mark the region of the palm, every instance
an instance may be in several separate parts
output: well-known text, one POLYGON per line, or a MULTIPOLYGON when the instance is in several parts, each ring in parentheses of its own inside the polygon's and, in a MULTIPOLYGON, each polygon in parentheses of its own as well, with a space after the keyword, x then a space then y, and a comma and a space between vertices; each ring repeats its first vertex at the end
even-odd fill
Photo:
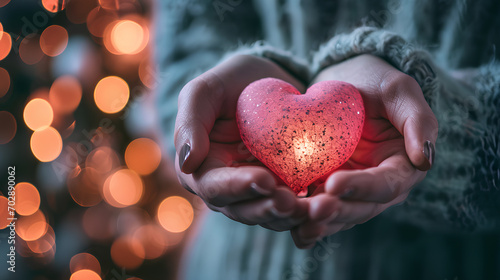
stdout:
POLYGON ((405 149, 403 136, 399 132, 388 120, 383 118, 377 114, 375 108, 370 108, 369 105, 366 109, 366 117, 363 132, 359 143, 350 159, 340 168, 343 169, 364 169, 377 166, 385 160, 395 155, 405 154, 405 149))
POLYGON ((258 165, 262 165, 248 150, 242 141, 235 119, 226 120, 217 120, 214 125, 214 127, 210 134, 210 149, 206 161, 218 161, 226 166, 258 165))

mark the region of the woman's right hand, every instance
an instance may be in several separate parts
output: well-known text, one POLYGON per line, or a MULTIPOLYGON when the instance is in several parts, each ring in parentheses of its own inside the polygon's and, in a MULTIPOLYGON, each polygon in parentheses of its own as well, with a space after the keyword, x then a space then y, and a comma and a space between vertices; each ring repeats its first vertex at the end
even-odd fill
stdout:
POLYGON ((185 188, 202 198, 209 208, 222 213, 232 219, 245 224, 257 224, 270 229, 280 231, 289 230, 306 220, 308 206, 306 200, 299 200, 288 187, 278 185, 274 174, 250 154, 241 140, 235 117, 237 100, 245 87, 252 82, 262 78, 271 77, 278 78, 288 82, 303 92, 305 86, 276 64, 267 59, 244 55, 236 55, 187 83, 179 94, 178 109, 175 128, 176 170, 180 181, 185 188))

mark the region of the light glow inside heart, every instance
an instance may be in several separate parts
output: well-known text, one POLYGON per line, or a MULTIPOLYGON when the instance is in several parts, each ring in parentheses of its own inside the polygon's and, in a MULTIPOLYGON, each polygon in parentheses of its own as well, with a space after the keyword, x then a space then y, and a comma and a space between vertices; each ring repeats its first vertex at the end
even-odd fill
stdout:
POLYGON ((244 143, 252 154, 283 180, 297 194, 306 190, 310 184, 322 177, 332 172, 346 162, 355 150, 361 136, 365 115, 362 97, 357 89, 351 84, 339 81, 322 81, 311 86, 305 94, 301 94, 295 87, 281 80, 272 78, 265 78, 252 83, 245 88, 238 100, 236 117, 241 137, 244 143))

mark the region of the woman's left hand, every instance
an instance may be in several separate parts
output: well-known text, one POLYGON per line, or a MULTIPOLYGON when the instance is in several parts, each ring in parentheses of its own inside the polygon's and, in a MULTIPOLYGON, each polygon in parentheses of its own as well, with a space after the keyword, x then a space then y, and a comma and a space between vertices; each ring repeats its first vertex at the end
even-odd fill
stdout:
POLYGON ((318 188, 312 196, 304 199, 309 200, 309 220, 290 231, 298 248, 307 248, 313 246, 318 239, 352 227, 370 220, 388 208, 404 201, 414 185, 424 178, 427 170, 431 168, 434 155, 434 144, 437 138, 438 124, 436 118, 425 100, 419 85, 413 78, 399 71, 380 58, 369 55, 361 55, 325 69, 317 77, 313 83, 325 80, 338 80, 351 83, 359 90, 363 98, 366 112, 365 124, 360 142, 350 159, 340 168, 328 177, 324 184, 318 188))

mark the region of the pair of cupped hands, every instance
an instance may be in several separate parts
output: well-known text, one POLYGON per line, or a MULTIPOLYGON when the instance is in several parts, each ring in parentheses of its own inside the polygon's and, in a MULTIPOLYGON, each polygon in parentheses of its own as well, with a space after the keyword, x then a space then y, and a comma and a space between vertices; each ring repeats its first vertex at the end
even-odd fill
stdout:
POLYGON ((298 197, 259 161, 249 156, 241 140, 235 117, 237 100, 245 87, 258 79, 269 77, 281 79, 293 85, 303 94, 307 87, 278 65, 264 58, 244 55, 236 55, 187 83, 180 92, 175 130, 176 168, 182 186, 202 198, 209 208, 222 213, 233 220, 250 225, 258 225, 276 231, 290 231, 296 246, 300 248, 309 248, 322 238, 370 220, 388 208, 404 201, 414 185, 423 179, 433 163, 434 146, 437 136, 438 123, 424 97, 420 87, 414 79, 396 69, 380 58, 370 55, 360 55, 322 70, 310 84, 326 80, 338 80, 353 84, 360 92, 364 101, 366 116, 362 136, 354 153, 346 163, 327 177, 314 183, 314 191, 307 197, 298 197))

